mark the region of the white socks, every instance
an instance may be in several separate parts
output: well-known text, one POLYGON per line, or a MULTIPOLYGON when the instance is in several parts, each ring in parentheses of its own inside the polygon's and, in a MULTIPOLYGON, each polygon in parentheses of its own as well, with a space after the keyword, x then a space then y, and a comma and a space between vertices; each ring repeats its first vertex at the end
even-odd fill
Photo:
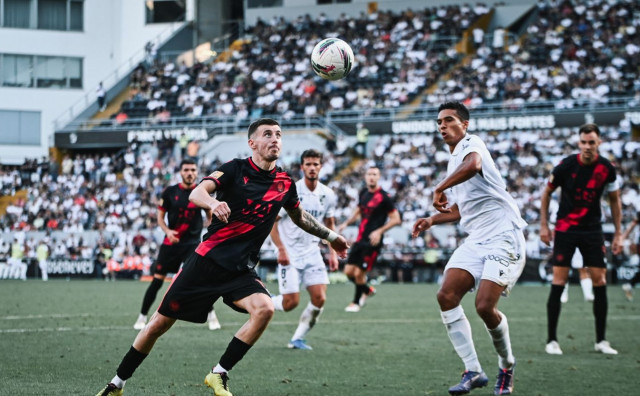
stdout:
POLYGON ((499 356, 499 367, 502 369, 511 369, 515 361, 512 351, 510 340, 508 324, 506 316, 503 313, 499 312, 502 319, 498 326, 494 329, 487 329, 493 341, 494 347, 499 356))
POLYGON ((283 302, 283 295, 279 295, 275 296, 272 296, 272 300, 274 307, 276 311, 284 311, 283 302))
POLYGON ((314 306, 310 301, 302 313, 299 322, 299 324, 291 340, 303 339, 310 330, 316 323, 318 318, 321 314, 323 312, 323 308, 319 308, 314 306))
POLYGON ((115 385, 117 387, 121 389, 123 388, 126 382, 126 381, 123 380, 117 375, 109 382, 115 385))
POLYGON ((468 320, 464 314, 464 310, 460 305, 450 310, 441 312, 442 320, 446 327, 450 339, 456 352, 465 364, 465 369, 470 371, 481 372, 482 369, 476 353, 472 337, 471 328, 468 320))
POLYGON ((228 370, 224 369, 224 368, 218 364, 212 369, 212 373, 228 373, 228 370))
POLYGON ((592 278, 585 278, 580 280, 580 282, 583 293, 585 300, 589 301, 594 299, 592 278))

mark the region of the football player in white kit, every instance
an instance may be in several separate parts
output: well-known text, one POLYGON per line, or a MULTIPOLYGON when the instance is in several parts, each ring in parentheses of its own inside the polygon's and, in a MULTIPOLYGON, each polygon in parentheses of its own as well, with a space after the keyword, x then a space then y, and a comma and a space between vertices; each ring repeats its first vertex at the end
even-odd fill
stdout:
MULTIPOLYGON (((281 209, 270 235, 278 250, 278 265, 277 272, 280 294, 272 297, 275 310, 289 312, 299 305, 301 283, 309 292, 310 300, 301 315, 298 326, 288 345, 292 349, 312 350, 305 340, 306 335, 316 323, 323 310, 329 278, 319 246, 320 239, 303 231, 293 223, 285 211, 281 209)), ((310 148, 301 154, 301 167, 304 177, 296 183, 298 196, 305 210, 327 226, 331 230, 335 229, 334 212, 337 200, 335 193, 327 186, 319 182, 319 175, 322 165, 323 153, 310 148)), ((331 271, 337 270, 339 264, 336 252, 330 248, 329 267, 331 271)))
POLYGON ((473 342, 470 324, 460 303, 467 292, 477 289, 475 303, 476 311, 483 320, 498 355, 499 370, 493 394, 500 395, 510 394, 513 390, 513 377, 515 362, 511 346, 506 316, 496 308, 501 295, 507 296, 519 277, 525 265, 525 243, 523 229, 527 224, 521 217, 519 209, 507 191, 506 186, 486 146, 478 136, 467 134, 469 123, 469 112, 463 104, 456 102, 446 102, 439 107, 437 123, 444 142, 448 145, 451 153, 446 178, 438 183, 433 192, 433 206, 439 211, 435 215, 417 220, 413 228, 412 236, 416 237, 434 225, 458 221, 468 234, 467 240, 455 250, 446 266, 443 283, 437 295, 443 321, 455 350, 466 366, 460 383, 448 389, 451 395, 468 394, 472 389, 487 386, 488 378, 481 368, 473 342))

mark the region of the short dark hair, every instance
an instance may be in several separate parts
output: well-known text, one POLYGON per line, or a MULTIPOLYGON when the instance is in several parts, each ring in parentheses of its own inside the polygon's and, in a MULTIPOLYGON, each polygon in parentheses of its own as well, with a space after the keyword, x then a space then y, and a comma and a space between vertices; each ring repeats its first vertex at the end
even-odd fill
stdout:
POLYGON ((600 136, 600 130, 597 124, 593 123, 586 123, 579 128, 579 135, 584 133, 585 134, 592 133, 590 132, 595 132, 597 136, 601 137, 600 136))
POLYGON ((187 157, 183 159, 182 160, 179 166, 179 169, 182 169, 182 166, 186 164, 191 165, 197 165, 196 161, 192 158, 187 157))
POLYGON ((448 109, 455 110, 458 117, 464 121, 468 121, 470 119, 470 115, 469 111, 465 105, 459 102, 455 102, 446 102, 440 105, 438 109, 438 113, 443 110, 448 109))
POLYGON ((319 152, 318 150, 312 149, 307 149, 301 154, 300 159, 300 164, 303 164, 305 158, 319 158, 321 163, 322 163, 323 159, 323 153, 319 152))
POLYGON ((248 139, 251 139, 251 137, 256 130, 257 130, 259 126, 264 125, 275 125, 280 126, 280 125, 276 120, 269 118, 261 118, 251 123, 248 129, 248 139))

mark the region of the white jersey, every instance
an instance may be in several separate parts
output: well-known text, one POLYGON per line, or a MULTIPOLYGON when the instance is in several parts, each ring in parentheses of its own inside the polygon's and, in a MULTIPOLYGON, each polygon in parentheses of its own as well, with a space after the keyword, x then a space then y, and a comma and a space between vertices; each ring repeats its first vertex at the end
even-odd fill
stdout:
POLYGON ((460 224, 469 235, 467 241, 484 240, 508 230, 525 228, 527 224, 522 218, 516 203, 506 190, 506 185, 499 172, 484 142, 476 135, 467 134, 456 146, 448 163, 447 175, 452 174, 458 167, 469 153, 476 152, 482 157, 482 170, 470 179, 453 187, 446 192, 450 205, 457 204, 461 217, 460 224))
MULTIPOLYGON (((279 215, 281 219, 278 223, 278 229, 280 238, 284 245, 290 258, 294 258, 304 256, 314 252, 319 252, 319 244, 320 238, 312 235, 299 228, 291 219, 285 210, 281 208, 279 215)), ((304 210, 311 214, 316 219, 321 222, 326 218, 334 217, 334 213, 337 201, 335 193, 328 187, 322 183, 318 183, 314 191, 310 191, 307 187, 303 179, 296 182, 296 187, 299 199, 304 210)), ((297 261, 292 259, 292 264, 297 261)))

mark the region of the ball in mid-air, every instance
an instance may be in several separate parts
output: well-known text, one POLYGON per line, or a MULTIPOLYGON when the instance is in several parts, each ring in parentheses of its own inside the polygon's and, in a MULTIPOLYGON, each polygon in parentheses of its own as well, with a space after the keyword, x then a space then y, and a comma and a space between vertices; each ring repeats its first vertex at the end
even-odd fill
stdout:
POLYGON ((354 55, 350 46, 343 40, 335 38, 326 38, 318 43, 314 48, 311 55, 311 62, 313 70, 316 74, 324 79, 331 80, 338 80, 347 76, 353 67, 354 55))

